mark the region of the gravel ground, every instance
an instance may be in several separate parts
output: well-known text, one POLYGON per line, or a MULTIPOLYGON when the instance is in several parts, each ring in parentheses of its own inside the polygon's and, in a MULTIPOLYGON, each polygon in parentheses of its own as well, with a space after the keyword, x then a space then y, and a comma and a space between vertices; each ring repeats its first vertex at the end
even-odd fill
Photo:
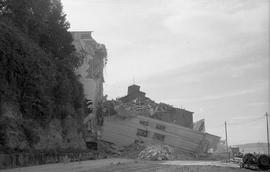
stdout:
POLYGON ((216 161, 145 161, 122 159, 104 159, 100 160, 94 160, 88 161, 67 163, 51 164, 36 166, 4 170, 0 170, 2 172, 250 172, 250 170, 240 169, 238 165, 232 164, 228 164, 216 161))

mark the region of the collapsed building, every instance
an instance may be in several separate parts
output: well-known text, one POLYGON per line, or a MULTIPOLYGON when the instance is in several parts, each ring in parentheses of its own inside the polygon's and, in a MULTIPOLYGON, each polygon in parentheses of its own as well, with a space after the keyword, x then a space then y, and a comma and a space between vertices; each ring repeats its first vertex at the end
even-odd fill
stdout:
POLYGON ((126 146, 138 141, 147 144, 167 144, 188 152, 205 153, 211 149, 215 149, 220 138, 205 132, 204 119, 193 124, 193 112, 181 108, 177 108, 164 103, 157 103, 146 96, 146 93, 141 91, 139 85, 132 85, 128 87, 127 95, 118 99, 110 101, 104 101, 103 90, 103 71, 107 58, 107 54, 105 46, 96 42, 92 37, 92 32, 72 32, 74 41, 73 43, 76 49, 77 55, 81 57, 82 63, 76 72, 79 76, 80 81, 83 85, 85 97, 90 110, 84 120, 84 138, 86 143, 89 148, 97 145, 98 141, 102 141, 120 146, 126 146))
POLYGON ((122 97, 112 102, 116 113, 113 115, 109 113, 104 113, 104 122, 101 134, 101 140, 113 143, 122 146, 126 146, 133 143, 135 141, 143 142, 147 144, 164 144, 169 145, 187 152, 200 153, 207 153, 210 149, 215 150, 220 137, 204 132, 204 119, 195 124, 195 129, 193 129, 193 113, 184 109, 180 109, 164 103, 157 103, 145 96, 144 92, 140 91, 140 86, 136 85, 132 85, 128 87, 128 92, 127 96, 122 97))

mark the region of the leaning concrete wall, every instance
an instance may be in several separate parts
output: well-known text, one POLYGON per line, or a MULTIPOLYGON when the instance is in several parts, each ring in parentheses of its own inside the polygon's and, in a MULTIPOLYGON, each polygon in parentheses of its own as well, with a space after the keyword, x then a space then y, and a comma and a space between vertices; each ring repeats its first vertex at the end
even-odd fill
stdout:
POLYGON ((188 111, 183 109, 180 109, 168 106, 169 105, 165 105, 165 107, 169 107, 169 110, 161 111, 157 112, 152 115, 152 118, 158 119, 164 121, 171 123, 172 123, 186 127, 192 129, 193 125, 193 112, 188 111))
MULTIPOLYGON (((206 139, 205 133, 193 130, 188 128, 173 124, 158 120, 138 115, 139 116, 130 116, 124 119, 115 114, 114 116, 110 116, 105 118, 104 123, 101 139, 110 142, 114 143, 120 146, 126 146, 132 143, 136 140, 140 140, 145 142, 147 144, 152 143, 162 143, 174 146, 184 151, 193 152, 199 152, 202 150, 207 153, 209 145, 202 145, 202 143, 205 143, 205 137, 206 139), (137 130, 139 129, 147 131, 147 136, 141 136, 137 135, 137 130), (156 140, 154 137, 155 134, 164 135, 164 141, 156 140), (157 125, 162 125, 165 127, 164 130, 157 129, 157 125), (147 126, 142 124, 141 121, 147 121, 147 126)), ((207 141, 211 137, 207 135, 207 141)), ((219 137, 213 136, 216 138, 219 140, 219 137)))

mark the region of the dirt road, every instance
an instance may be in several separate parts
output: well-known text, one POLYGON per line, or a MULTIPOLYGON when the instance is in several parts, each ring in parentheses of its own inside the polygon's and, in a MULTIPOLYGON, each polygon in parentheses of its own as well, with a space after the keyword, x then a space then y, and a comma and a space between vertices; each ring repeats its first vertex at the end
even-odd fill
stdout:
POLYGON ((235 164, 227 164, 216 161, 150 161, 142 161, 123 159, 103 159, 101 160, 95 160, 79 162, 65 163, 52 164, 37 166, 28 167, 12 169, 4 170, 0 170, 2 172, 247 172, 251 170, 241 169, 235 164))

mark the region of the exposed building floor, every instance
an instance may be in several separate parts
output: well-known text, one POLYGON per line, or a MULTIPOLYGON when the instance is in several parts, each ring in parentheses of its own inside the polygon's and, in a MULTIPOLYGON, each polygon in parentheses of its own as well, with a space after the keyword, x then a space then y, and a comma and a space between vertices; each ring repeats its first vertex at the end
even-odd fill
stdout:
POLYGON ((36 166, 20 168, 10 169, 4 170, 0 170, 2 172, 127 172, 187 172, 230 172, 246 172, 251 170, 241 169, 238 165, 229 163, 224 163, 217 161, 141 161, 125 159, 103 159, 101 160, 94 160, 88 161, 67 163, 51 164, 36 166))

